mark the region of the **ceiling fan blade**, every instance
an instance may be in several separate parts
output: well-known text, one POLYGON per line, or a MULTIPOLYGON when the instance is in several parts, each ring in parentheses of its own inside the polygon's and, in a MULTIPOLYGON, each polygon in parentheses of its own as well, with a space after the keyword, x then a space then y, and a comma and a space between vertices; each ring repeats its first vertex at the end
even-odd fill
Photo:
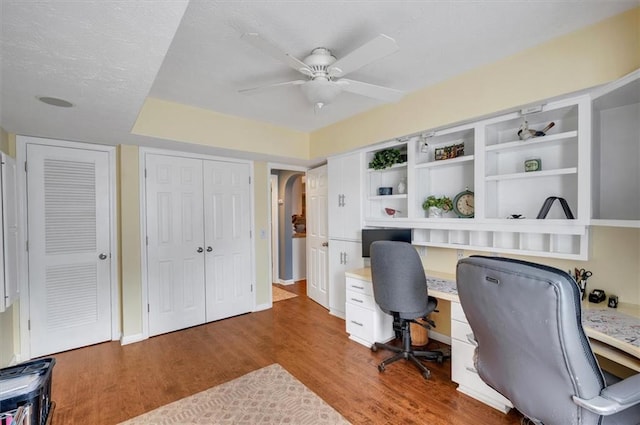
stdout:
POLYGON ((272 84, 252 88, 242 89, 237 92, 245 94, 257 93, 262 91, 284 86, 299 85, 303 84, 307 82, 306 80, 294 80, 290 81, 272 84))
POLYGON ((313 74, 312 70, 303 62, 280 49, 270 42, 263 38, 257 33, 245 33, 240 37, 264 53, 286 64, 292 68, 304 74, 309 76, 313 74))
POLYGON ((346 79, 341 79, 334 82, 336 83, 345 91, 389 102, 395 102, 401 99, 405 94, 403 91, 358 81, 346 79))
POLYGON ((398 50, 399 48, 394 39, 383 34, 380 35, 351 52, 330 65, 328 71, 330 76, 335 77, 342 76, 354 71, 368 64, 384 57, 398 50))

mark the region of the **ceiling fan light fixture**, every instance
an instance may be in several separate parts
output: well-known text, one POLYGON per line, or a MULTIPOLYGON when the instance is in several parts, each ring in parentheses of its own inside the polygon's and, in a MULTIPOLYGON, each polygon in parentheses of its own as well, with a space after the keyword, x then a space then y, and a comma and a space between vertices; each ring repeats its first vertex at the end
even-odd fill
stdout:
POLYGON ((319 109, 330 103, 342 92, 341 88, 328 80, 324 79, 315 79, 307 82, 301 86, 301 90, 309 102, 314 105, 319 109))

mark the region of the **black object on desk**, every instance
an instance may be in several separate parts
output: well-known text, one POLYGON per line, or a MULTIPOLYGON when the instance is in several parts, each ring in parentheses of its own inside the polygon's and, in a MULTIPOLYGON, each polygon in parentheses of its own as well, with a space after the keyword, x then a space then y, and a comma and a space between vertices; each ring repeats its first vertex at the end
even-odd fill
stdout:
POLYGON ((606 299, 606 295, 604 291, 600 289, 594 289, 589 295, 589 301, 593 303, 599 303, 605 300, 606 299))

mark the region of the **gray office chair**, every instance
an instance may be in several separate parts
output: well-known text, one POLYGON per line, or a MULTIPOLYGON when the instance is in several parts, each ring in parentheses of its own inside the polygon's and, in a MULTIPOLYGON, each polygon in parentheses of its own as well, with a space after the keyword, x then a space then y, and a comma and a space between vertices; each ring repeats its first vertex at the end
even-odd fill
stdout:
POLYGON ((394 317, 394 328, 397 336, 401 336, 401 347, 377 342, 372 345, 371 350, 376 351, 380 348, 397 353, 379 364, 378 368, 381 373, 387 365, 401 359, 410 360, 421 372, 427 380, 430 376, 430 371, 419 359, 423 359, 441 362, 450 355, 443 351, 416 351, 411 348, 410 324, 414 323, 428 328, 435 325, 426 316, 437 308, 437 299, 428 296, 426 279, 423 266, 416 249, 406 242, 384 241, 376 241, 371 244, 370 253, 372 279, 374 298, 381 310, 394 317), (415 321, 420 318, 425 320, 428 325, 415 321))
POLYGON ((554 425, 640 425, 640 373, 622 381, 615 379, 607 385, 582 327, 580 295, 577 285, 567 273, 551 267, 510 259, 475 256, 459 260, 457 267, 457 285, 460 301, 473 333, 469 335, 470 341, 475 342, 475 367, 482 380, 510 400, 515 407, 535 424, 554 425))

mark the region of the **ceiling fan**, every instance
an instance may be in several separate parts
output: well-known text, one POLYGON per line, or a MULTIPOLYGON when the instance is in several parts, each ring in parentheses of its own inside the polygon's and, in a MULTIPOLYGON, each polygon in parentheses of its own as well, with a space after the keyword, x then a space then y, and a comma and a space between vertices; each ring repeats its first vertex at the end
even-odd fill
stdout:
POLYGON ((282 86, 300 86, 304 95, 314 106, 316 111, 334 100, 338 95, 344 91, 389 102, 399 101, 404 95, 403 91, 340 77, 399 50, 395 41, 383 33, 338 60, 328 48, 320 47, 313 49, 310 54, 302 60, 296 58, 280 49, 256 33, 244 33, 241 38, 263 52, 285 63, 308 78, 240 90, 241 93, 251 93, 282 86))

